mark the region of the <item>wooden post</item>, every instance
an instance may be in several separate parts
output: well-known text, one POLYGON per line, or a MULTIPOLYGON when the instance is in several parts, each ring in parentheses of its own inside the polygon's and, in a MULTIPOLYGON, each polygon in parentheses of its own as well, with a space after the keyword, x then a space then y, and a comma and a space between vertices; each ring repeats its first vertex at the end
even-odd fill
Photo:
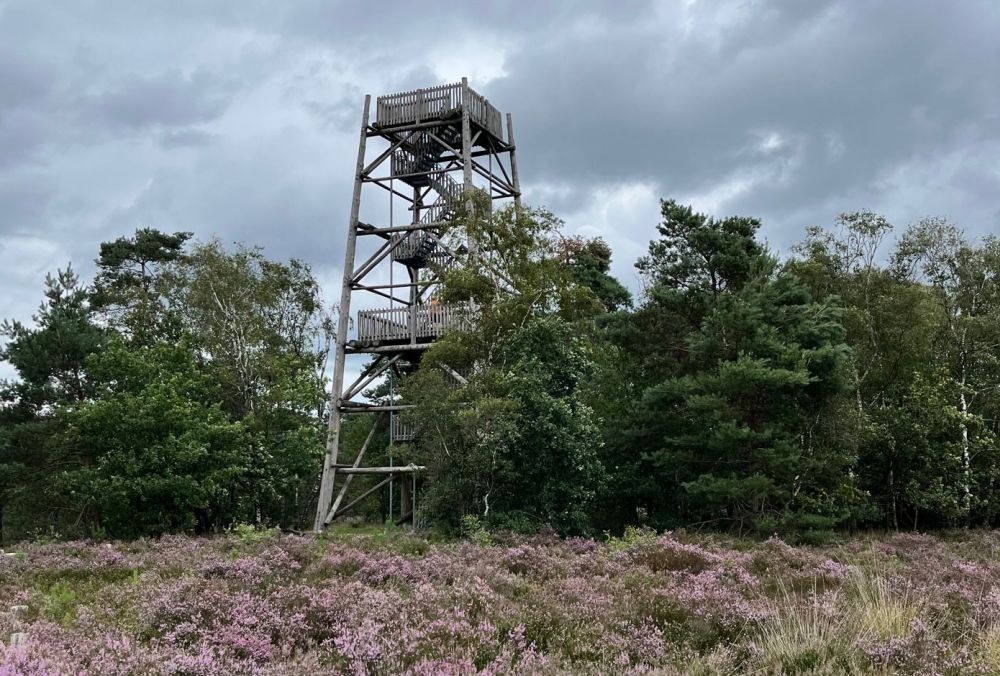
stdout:
POLYGON ((338 319, 331 398, 331 405, 326 452, 314 528, 317 533, 321 531, 332 499, 339 448, 339 435, 341 423, 341 399, 344 377, 347 337, 350 313, 351 291, 357 240, 357 234, 368 128, 371 96, 365 95, 354 186, 345 253, 344 273, 338 319))
POLYGON ((515 192, 514 200, 516 207, 520 208, 521 204, 521 194, 519 184, 515 152, 515 145, 511 113, 507 113, 506 118, 508 139, 511 170, 511 179, 515 192))
MULTIPOLYGON (((462 77, 462 141, 463 189, 466 195, 467 218, 472 218, 474 208, 471 195, 471 191, 473 187, 472 178, 472 151, 470 109, 471 98, 467 78, 462 77)), ((475 255, 478 247, 474 239, 471 238, 467 245, 471 254, 475 255)))
MULTIPOLYGON (((416 307, 419 300, 418 286, 420 278, 420 271, 411 267, 407 267, 407 272, 412 285, 410 289, 409 300, 409 311, 407 323, 409 332, 410 344, 416 344, 416 329, 417 325, 416 316, 417 311, 416 307)), ((418 188, 414 188, 414 197, 413 224, 417 224, 421 215, 421 205, 419 201, 420 191, 418 188)), ((390 484, 390 501, 391 503, 392 484, 390 484)), ((419 237, 416 234, 412 237, 419 237)))
POLYGON ((409 482, 403 477, 400 482, 400 502, 399 507, 400 517, 401 519, 409 508, 411 501, 409 482))

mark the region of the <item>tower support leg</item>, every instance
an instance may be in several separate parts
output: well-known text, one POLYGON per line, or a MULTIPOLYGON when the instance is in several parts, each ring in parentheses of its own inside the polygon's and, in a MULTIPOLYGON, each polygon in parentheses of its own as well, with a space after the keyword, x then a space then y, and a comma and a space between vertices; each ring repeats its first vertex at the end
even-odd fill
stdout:
POLYGON ((353 195, 346 245, 342 291, 339 308, 334 363, 333 381, 331 388, 331 405, 327 443, 314 528, 317 533, 322 530, 333 496, 335 469, 339 452, 342 394, 346 356, 345 352, 350 314, 350 304, 357 239, 357 234, 371 97, 366 95, 364 104, 353 195))
POLYGON ((516 149, 513 130, 512 115, 508 112, 506 116, 507 133, 508 137, 507 141, 510 147, 509 157, 511 172, 511 179, 515 192, 514 200, 516 207, 520 208, 521 204, 521 195, 519 186, 518 173, 516 159, 516 149))
MULTIPOLYGON (((473 188, 472 173, 471 123, 469 107, 465 102, 470 101, 470 96, 467 78, 462 78, 463 98, 462 123, 462 154, 463 176, 463 189, 466 194, 466 200, 467 218, 472 218, 474 215, 473 211, 474 207, 470 190, 473 188)), ((476 239, 470 237, 467 244, 472 255, 476 254, 478 247, 476 239)))

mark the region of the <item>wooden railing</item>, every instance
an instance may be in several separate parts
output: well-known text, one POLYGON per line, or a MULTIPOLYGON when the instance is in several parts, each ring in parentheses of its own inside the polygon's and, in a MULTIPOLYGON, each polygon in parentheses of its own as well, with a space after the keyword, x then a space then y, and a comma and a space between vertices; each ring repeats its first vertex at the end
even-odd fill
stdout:
POLYGON ((412 441, 416 436, 418 432, 418 427, 414 424, 408 423, 396 412, 390 413, 390 440, 393 442, 403 442, 412 441))
POLYGON ((449 329, 461 329, 469 326, 474 308, 468 303, 457 303, 453 304, 431 304, 359 311, 357 318, 358 340, 363 342, 376 341, 392 341, 436 338, 449 329))
POLYGON ((413 259, 417 254, 426 237, 432 236, 425 232, 411 232, 391 236, 395 242, 392 251, 392 261, 405 261, 413 259))
POLYGON ((451 215, 463 192, 463 186, 454 180, 446 173, 442 172, 436 175, 429 176, 429 183, 437 191, 439 195, 435 202, 425 208, 419 223, 427 224, 444 222, 448 220, 451 215))
POLYGON ((439 194, 446 201, 454 203, 458 201, 464 190, 463 185, 454 180, 448 173, 442 171, 429 176, 430 184, 439 194))
POLYGON ((471 119, 484 128, 495 137, 502 140, 502 114, 483 97, 471 89, 466 88, 460 83, 456 83, 377 97, 377 105, 376 124, 388 127, 449 117, 461 111, 463 106, 468 109, 471 119), (463 101, 463 94, 467 90, 468 98, 463 101))
POLYGON ((420 255, 422 247, 431 251, 425 257, 439 263, 443 263, 452 257, 437 245, 440 240, 438 232, 420 231, 393 235, 393 240, 400 242, 394 245, 392 252, 392 261, 409 261, 420 255), (433 246, 426 245, 428 241, 433 242, 433 246))
POLYGON ((423 231, 394 235, 394 239, 403 240, 394 247, 392 253, 392 261, 410 264, 419 258, 423 259, 424 267, 428 264, 435 266, 440 269, 448 269, 454 264, 455 258, 437 245, 428 255, 421 257, 418 252, 425 239, 437 236, 423 231))
POLYGON ((428 170, 426 164, 422 161, 420 157, 408 151, 400 149, 393 152, 391 159, 391 171, 394 176, 399 176, 424 172, 428 170))

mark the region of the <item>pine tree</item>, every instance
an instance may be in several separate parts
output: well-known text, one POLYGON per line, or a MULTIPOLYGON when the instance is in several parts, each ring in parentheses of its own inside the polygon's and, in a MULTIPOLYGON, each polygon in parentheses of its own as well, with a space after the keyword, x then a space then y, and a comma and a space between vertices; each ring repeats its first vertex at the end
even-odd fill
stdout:
POLYGON ((845 499, 853 490, 846 478, 854 457, 849 446, 841 445, 832 423, 845 400, 848 350, 838 307, 814 302, 807 289, 756 242, 757 220, 744 218, 713 219, 665 200, 659 240, 650 244, 650 254, 639 262, 651 285, 638 319, 646 336, 638 348, 657 352, 640 390, 640 404, 622 442, 626 453, 631 448, 637 501, 658 525, 708 523, 744 530, 824 530, 843 520, 845 499), (659 346, 648 329, 662 326, 659 346))

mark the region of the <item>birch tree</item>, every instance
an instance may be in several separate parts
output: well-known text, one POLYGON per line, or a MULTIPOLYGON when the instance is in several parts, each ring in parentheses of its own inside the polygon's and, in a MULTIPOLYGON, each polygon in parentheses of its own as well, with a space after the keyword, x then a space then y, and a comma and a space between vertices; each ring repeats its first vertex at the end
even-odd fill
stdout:
POLYGON ((961 416, 960 435, 962 509, 968 519, 974 506, 973 483, 973 448, 972 429, 980 425, 973 419, 981 415, 983 400, 995 397, 999 375, 997 351, 1000 346, 1000 243, 994 238, 988 238, 979 246, 970 243, 962 230, 942 218, 929 218, 921 221, 908 229, 901 238, 894 260, 897 271, 932 288, 942 323, 938 338, 939 359, 956 384, 958 410, 961 416))

